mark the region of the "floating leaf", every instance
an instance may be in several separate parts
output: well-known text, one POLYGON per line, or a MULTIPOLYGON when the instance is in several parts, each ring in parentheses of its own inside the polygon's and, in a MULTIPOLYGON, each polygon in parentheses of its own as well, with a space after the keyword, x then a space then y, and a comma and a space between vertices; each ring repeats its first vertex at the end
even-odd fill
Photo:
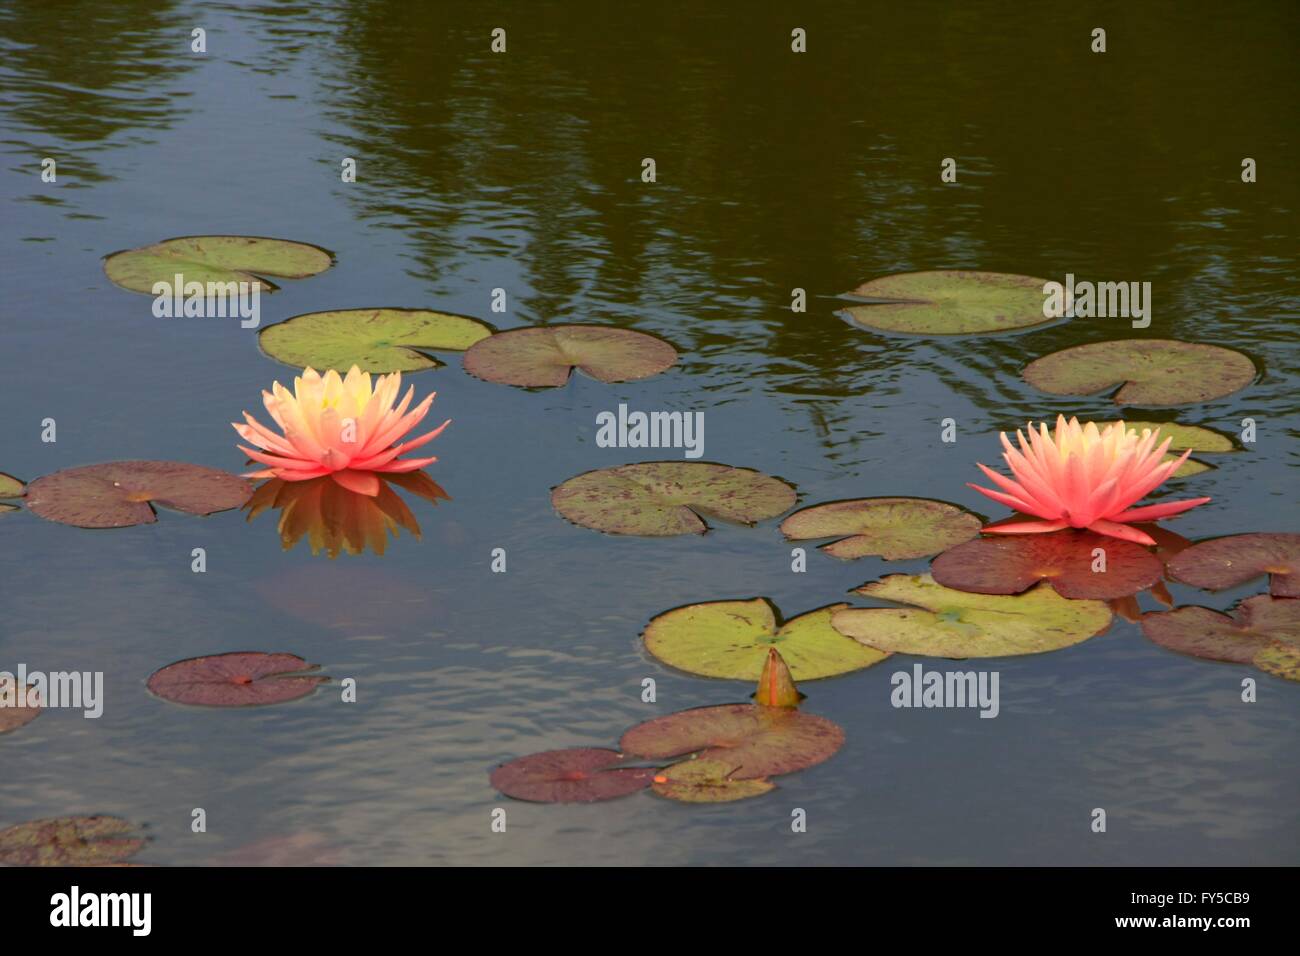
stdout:
POLYGON ((1253 662, 1259 669, 1278 677, 1293 681, 1300 681, 1300 647, 1288 644, 1277 643, 1260 651, 1253 662))
POLYGON ((624 734, 619 747, 626 753, 652 759, 670 758, 698 752, 700 759, 718 761, 732 766, 731 780, 756 779, 800 770, 825 761, 839 749, 844 739, 843 730, 831 721, 796 710, 766 707, 750 704, 734 704, 690 709, 647 721, 632 728, 624 734))
POLYGON ((775 607, 765 597, 750 600, 720 601, 690 605, 665 612, 652 620, 643 635, 647 651, 666 664, 690 673, 709 677, 754 680, 761 674, 770 650, 778 647, 796 681, 807 681, 838 675, 871 666, 889 656, 843 636, 830 626, 832 613, 848 606, 840 603, 809 612, 781 624, 775 607))
POLYGON ((34 685, 27 685, 25 695, 20 702, 17 690, 17 680, 11 675, 0 676, 0 734, 9 733, 29 723, 39 715, 42 709, 39 691, 34 685))
POLYGON ((666 768, 655 775, 652 789, 658 795, 681 802, 694 803, 712 803, 729 802, 759 796, 775 789, 775 785, 766 779, 733 779, 732 772, 735 768, 731 763, 715 760, 697 759, 683 762, 666 768))
POLYGON ((7 504, 3 503, 0 503, 0 514, 20 510, 17 506, 7 504))
POLYGON ((756 704, 769 707, 786 708, 797 708, 803 696, 797 689, 788 666, 775 647, 769 647, 764 665, 753 697, 756 704))
POLYGON ((182 274, 184 282, 237 282, 256 283, 264 293, 273 291, 278 287, 263 277, 305 278, 324 271, 333 265, 333 255, 329 251, 310 244, 263 237, 217 235, 178 237, 147 246, 117 252, 104 257, 104 271, 113 283, 127 290, 151 294, 156 282, 174 283, 176 274, 182 274))
POLYGON ((95 866, 119 863, 139 851, 145 844, 145 838, 133 835, 136 829, 127 821, 110 816, 65 817, 37 820, 0 830, 0 864, 20 866, 95 866))
POLYGON ((1045 280, 1021 275, 973 271, 941 270, 892 275, 867 282, 853 291, 852 295, 889 301, 855 306, 845 310, 855 323, 874 329, 920 335, 947 335, 995 332, 1033 327, 1058 320, 1044 316, 1045 280))
POLYGON ((69 469, 36 479, 27 488, 28 509, 45 519, 84 528, 110 528, 152 523, 157 519, 150 502, 190 514, 205 515, 240 507, 252 494, 252 485, 240 476, 209 467, 168 461, 118 461, 69 469))
POLYGON ((1258 595, 1240 603, 1231 616, 1202 607, 1186 606, 1171 611, 1147 613, 1140 622, 1144 634, 1154 642, 1170 650, 1204 659, 1235 663, 1251 663, 1263 651, 1279 643, 1300 646, 1300 601, 1258 595))
POLYGON ((840 539, 821 546, 820 550, 839 558, 852 559, 876 554, 890 561, 928 557, 975 537, 981 528, 981 519, 954 505, 930 499, 899 497, 879 497, 830 502, 797 511, 782 522, 780 529, 789 541, 833 537, 840 539))
POLYGON ((1167 569, 1175 579, 1193 586, 1217 591, 1238 585, 1265 573, 1270 574, 1270 592, 1277 597, 1300 597, 1300 533, 1251 533, 1225 537, 1202 542, 1181 551, 1168 562, 1167 569))
POLYGON ((627 768, 618 766, 623 756, 616 751, 596 748, 576 748, 542 752, 513 760, 498 767, 491 773, 491 785, 505 795, 521 800, 550 803, 586 803, 618 798, 649 787, 656 772, 654 768, 627 768))
POLYGON ((1016 596, 974 594, 940 586, 928 575, 913 576, 894 574, 856 589, 859 595, 913 606, 905 608, 839 610, 832 618, 833 626, 844 634, 882 651, 948 658, 997 657, 1040 653, 1056 650, 1082 642, 1106 630, 1113 615, 1108 605, 1100 601, 1063 599, 1045 583, 1016 596))
POLYGON ((1162 576, 1164 563, 1147 549, 1134 543, 1085 531, 1067 530, 1053 533, 998 536, 969 541, 938 556, 931 565, 931 576, 940 585, 962 591, 994 595, 1017 595, 1043 580, 1065 598, 1107 600, 1135 594, 1154 585, 1162 576))
POLYGON ((586 472, 568 480, 552 490, 552 504, 561 515, 573 523, 607 533, 650 536, 704 533, 708 529, 701 514, 746 524, 773 517, 789 509, 797 500, 794 488, 780 480, 750 469, 700 462, 667 462, 640 463, 586 472))
POLYGON ((603 326, 559 325, 547 327, 516 329, 496 334, 473 345, 466 354, 463 362, 465 370, 476 377, 491 382, 520 386, 547 387, 564 386, 573 367, 602 382, 611 383, 644 379, 664 371, 676 362, 677 352, 670 344, 654 336, 630 330, 603 326))
POLYGON ((1130 339, 1093 343, 1069 348, 1032 361, 1021 373, 1028 383, 1048 393, 1066 395, 1092 395, 1122 385, 1112 398, 1119 404, 1158 406, 1203 402, 1234 393, 1252 382, 1257 372, 1249 357, 1227 348, 1162 339, 1130 339))
POLYGON ((148 689, 157 696, 176 703, 217 707, 237 707, 281 703, 307 696, 329 677, 305 673, 318 669, 301 658, 287 653, 235 652, 184 660, 164 667, 154 673, 147 682, 148 689))
POLYGON ((24 483, 15 478, 5 473, 0 473, 0 498, 13 498, 22 496, 24 493, 24 483))
POLYGON ((263 329, 259 334, 259 345, 267 355, 286 364, 324 371, 331 368, 345 374, 356 364, 362 371, 375 373, 410 372, 436 368, 444 364, 427 353, 433 351, 463 351, 492 334, 491 326, 471 317, 420 309, 382 308, 327 311, 302 314, 263 329))
MULTIPOLYGON (((1227 436, 1203 427, 1169 423, 1124 420, 1125 428, 1139 432, 1148 429, 1154 431, 1159 430, 1160 440, 1171 439, 1169 447, 1163 461, 1169 461, 1182 456, 1178 453, 1189 450, 1197 452, 1219 453, 1232 452, 1235 447, 1232 440, 1227 436)), ((1170 477, 1187 477, 1211 470, 1212 466, 1189 457, 1170 477)), ((1104 430, 1111 422, 1097 422, 1098 429, 1104 430)))

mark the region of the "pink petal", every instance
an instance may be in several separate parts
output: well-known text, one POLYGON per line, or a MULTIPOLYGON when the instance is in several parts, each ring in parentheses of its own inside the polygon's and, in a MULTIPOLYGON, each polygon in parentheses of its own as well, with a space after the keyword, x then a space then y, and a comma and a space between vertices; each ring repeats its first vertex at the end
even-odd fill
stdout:
POLYGON ((1155 545, 1155 541, 1147 534, 1135 528, 1104 519, 1098 519, 1089 525, 1087 529, 1102 535, 1145 545, 1155 545))
POLYGON ((1213 500, 1209 497, 1197 498, 1171 502, 1163 502, 1127 510, 1117 515, 1111 516, 1111 520, 1128 523, 1132 522, 1151 521, 1181 513, 1213 500))
POLYGON ((1068 521, 1060 520, 1051 521, 1016 522, 988 525, 981 530, 986 533, 1016 534, 1045 533, 1063 530, 1069 527, 1068 521))
POLYGON ((370 497, 378 495, 380 488, 380 479, 372 472, 345 469, 338 471, 331 472, 330 476, 337 484, 350 491, 370 497))

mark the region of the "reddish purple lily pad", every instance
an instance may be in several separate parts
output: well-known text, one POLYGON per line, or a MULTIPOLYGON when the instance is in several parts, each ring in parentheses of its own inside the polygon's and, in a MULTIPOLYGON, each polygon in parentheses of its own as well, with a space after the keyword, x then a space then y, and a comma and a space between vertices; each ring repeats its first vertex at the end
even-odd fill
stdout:
POLYGON ((1180 551, 1166 566, 1175 579, 1196 587, 1218 591, 1244 583, 1262 574, 1270 575, 1270 592, 1276 597, 1300 598, 1300 533, 1252 533, 1225 537, 1202 542, 1180 551))
POLYGON ((286 653, 235 652, 189 659, 171 664, 155 672, 147 682, 148 689, 157 696, 176 703, 217 707, 236 707, 282 703, 309 695, 330 677, 307 673, 318 668, 295 655, 286 653))
POLYGON ((1105 600, 1124 597, 1145 590, 1160 580, 1164 568, 1161 560, 1140 545, 1086 531, 1069 530, 1047 534, 1032 534, 980 538, 958 546, 936 557, 930 569, 936 583, 958 590, 975 593, 1005 595, 1022 593, 1041 581, 1046 581, 1064 598, 1105 600), (1093 551, 1103 549, 1105 571, 1093 571, 1094 566, 1102 566, 1093 551))
POLYGON ((1187 606, 1166 612, 1149 613, 1141 618, 1141 628, 1149 639, 1170 650, 1208 660, 1236 663, 1255 663, 1260 653, 1281 644, 1300 648, 1300 601, 1258 595, 1241 602, 1231 616, 1202 607, 1187 606))
POLYGON ((11 676, 0 677, 0 734, 9 733, 29 723, 39 715, 42 709, 38 688, 28 684, 24 698, 21 702, 17 693, 17 681, 11 676))
POLYGON ((574 367, 601 382, 612 383, 643 379, 661 373, 677 361, 677 353, 673 346, 652 335, 614 327, 578 325, 560 325, 547 327, 517 329, 494 334, 473 344, 465 353, 462 365, 471 375, 490 382, 529 387, 556 387, 565 385, 574 367))
POLYGON ((145 838, 135 835, 137 828, 127 821, 111 816, 71 816, 37 820, 0 830, 0 864, 19 866, 90 866, 118 864, 140 850, 146 843, 145 838))
POLYGON ((729 778, 735 780, 757 779, 801 770, 829 759, 844 743, 844 731, 829 720, 800 711, 749 704, 732 704, 691 709, 646 721, 628 730, 620 741, 620 748, 626 753, 651 759, 666 759, 696 753, 700 759, 730 764, 734 769, 729 778))
POLYGON ((1028 383, 1048 393, 1063 395, 1092 395, 1120 386, 1113 397, 1117 404, 1160 406, 1204 402, 1236 392, 1252 382, 1257 372, 1252 360, 1241 353, 1223 347, 1163 339, 1128 339, 1092 343, 1064 349, 1031 362, 1021 373, 1028 383))
POLYGON ((164 461, 118 461, 69 469, 36 479, 27 488, 28 508, 39 516, 48 520, 84 528, 116 528, 156 522, 156 515, 152 503, 195 515, 205 515, 241 507, 252 493, 252 485, 241 477, 221 470, 192 464, 164 461))
POLYGON ((493 787, 507 796, 524 801, 551 803, 589 803, 622 797, 649 787, 657 772, 655 768, 618 766, 623 756, 617 751, 599 748, 574 748, 542 752, 516 759, 501 765, 492 772, 490 780, 493 787))

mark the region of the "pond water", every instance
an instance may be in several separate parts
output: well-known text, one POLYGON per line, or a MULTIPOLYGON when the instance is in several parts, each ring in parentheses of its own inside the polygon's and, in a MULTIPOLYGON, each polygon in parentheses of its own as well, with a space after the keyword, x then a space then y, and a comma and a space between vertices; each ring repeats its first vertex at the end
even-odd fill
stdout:
MULTIPOLYGON (((52 710, 1 741, 0 827, 42 817, 106 812, 146 825, 153 839, 139 861, 383 864, 1297 864, 1297 691, 1279 678, 1165 652, 1120 618, 1105 635, 1056 653, 999 660, 1001 714, 892 708, 890 675, 918 657, 803 686, 806 708, 846 729, 844 749, 760 798, 712 807, 677 804, 645 794, 594 805, 523 804, 494 792, 487 774, 500 761, 553 747, 614 747, 624 729, 658 713, 746 699, 752 687, 670 671, 645 654, 638 636, 651 616, 685 603, 767 595, 788 616, 849 598, 847 590, 892 571, 923 572, 928 562, 838 561, 811 550, 801 575, 773 521, 666 539, 612 537, 571 525, 551 510, 549 489, 584 470, 664 457, 662 451, 597 447, 596 414, 618 408, 705 412, 705 460, 756 468, 797 485, 801 504, 885 494, 942 498, 994 518, 1006 514, 964 484, 998 459, 997 431, 1060 413, 1113 418, 1113 402, 1042 394, 1018 376, 1027 361, 1071 345, 1139 335, 1213 343, 1247 352, 1263 372, 1246 390, 1203 404, 1129 412, 1237 433, 1253 417, 1258 437, 1177 488, 1215 501, 1167 524, 1190 538, 1295 528, 1299 291, 1296 15, 1286 4, 1244 3, 1208 19, 1189 5, 1040 5, 1026 18, 971 5, 821 3, 815 12, 667 10, 658 4, 167 3, 9 2, 0 11, 3 241, 0 469, 28 480, 70 466, 123 458, 163 458, 241 470, 229 423, 293 370, 259 353, 254 332, 229 319, 155 319, 149 298, 113 287, 101 271, 103 254, 184 234, 250 234, 314 242, 337 253, 334 268, 262 299, 262 324, 331 307, 408 306, 475 315, 503 329, 580 320, 646 330, 675 343, 682 359, 667 375, 615 386, 577 376, 563 389, 528 391, 471 379, 458 362, 409 378, 451 424, 429 472, 452 497, 435 507, 412 499, 424 536, 338 561, 281 546, 272 516, 162 514, 154 526, 86 531, 16 512, 0 516, 0 669, 103 671, 104 716, 52 710), (876 276, 942 267, 1152 283, 1152 325, 1089 318, 993 337, 913 338, 858 329, 839 317, 836 296, 876 276), (171 661, 237 649, 296 652, 335 680, 304 701, 247 710, 188 709, 150 696, 144 680, 171 661), (1089 52, 1092 27, 1108 29, 1108 52, 1089 52), (40 181, 44 156, 57 158, 58 184, 40 181), (808 53, 790 52, 793 27, 807 29, 808 53), (957 159, 957 183, 940 183, 942 158, 957 159), (206 29, 207 54, 190 53, 192 28, 206 29), (1257 703, 1240 700, 1245 676, 1259 679, 1257 703), (343 677, 357 679, 357 703, 339 700, 343 677), (1242 158, 1258 161, 1258 183, 1241 182, 1242 158), (357 182, 340 181, 342 158, 357 159, 357 182), (488 47, 496 26, 508 30, 505 55, 488 47), (794 287, 808 290, 807 312, 790 311, 794 287), (641 182, 642 158, 656 159, 657 183, 641 182), (489 310, 496 287, 507 290, 508 313, 489 310), (207 573, 191 572, 192 549, 206 549, 207 573), (507 573, 490 571, 492 549, 507 552, 507 573), (1096 807, 1107 810, 1107 833, 1089 829, 1096 807), (791 833, 793 809, 806 810, 807 832, 791 833), (491 831, 495 807, 507 809, 507 832, 491 831), (640 699, 645 677, 657 681, 657 703, 640 699), (190 832, 196 807, 206 810, 207 833, 190 832), (939 440, 944 418, 956 421, 957 442, 939 440), (42 420, 57 422, 57 442, 42 442, 42 420)), ((1216 594, 1172 584, 1175 602, 1225 609, 1265 587, 1259 580, 1216 594)))

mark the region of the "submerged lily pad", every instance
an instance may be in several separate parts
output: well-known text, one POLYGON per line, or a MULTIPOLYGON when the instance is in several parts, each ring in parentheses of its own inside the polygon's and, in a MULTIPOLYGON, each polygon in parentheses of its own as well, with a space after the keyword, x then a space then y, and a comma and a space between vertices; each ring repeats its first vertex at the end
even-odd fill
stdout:
POLYGON ((748 525, 781 514, 795 503, 797 496, 794 488, 780 480, 750 469, 700 462, 667 462, 640 463, 587 472, 566 481, 552 490, 552 502, 558 513, 573 523, 607 533, 650 536, 704 533, 708 529, 701 514, 748 525))
POLYGON ((849 559, 877 555, 887 560, 904 560, 931 556, 970 539, 978 535, 982 522, 977 516, 955 505, 929 499, 901 497, 881 497, 846 500, 818 505, 797 511, 782 522, 780 529, 789 541, 833 537, 840 539, 821 546, 821 550, 838 558, 849 559))
POLYGON ((498 767, 492 772, 490 780, 493 787, 505 795, 519 800, 550 803, 586 803, 618 798, 646 788, 650 785, 657 771, 653 768, 618 766, 623 756, 616 751, 597 748, 574 748, 543 752, 516 759, 498 767))
POLYGON ((184 660, 161 668, 148 678, 147 687, 155 695, 175 703, 217 707, 237 707, 281 703, 307 696, 330 678, 305 672, 318 669, 298 656, 285 653, 233 652, 184 660))
POLYGON ((113 283, 127 290, 152 294, 155 282, 174 283, 176 274, 182 274, 184 282, 245 282, 258 285, 263 292, 272 292, 278 287, 264 277, 303 278, 323 272, 333 265, 333 255, 328 250, 305 243, 262 237, 218 235, 178 237, 147 246, 117 252, 104 257, 104 271, 113 283))
POLYGON ((1276 597, 1300 598, 1300 533, 1249 533, 1204 541, 1179 552, 1167 565, 1168 571, 1177 580, 1193 586, 1217 591, 1238 585, 1262 574, 1270 575, 1270 592, 1276 597))
POLYGON ((145 838, 135 835, 137 828, 124 819, 108 816, 69 816, 32 821, 0 830, 0 864, 18 866, 93 866, 119 863, 139 851, 146 843, 145 838))
POLYGON ((1086 531, 1067 530, 1053 533, 987 537, 969 541, 938 556, 931 564, 931 575, 938 584, 962 591, 994 595, 1017 595, 1043 580, 1065 598, 1106 600, 1133 595, 1154 585, 1163 576, 1163 562, 1147 549, 1136 544, 1086 531), (1102 556, 1093 555, 1100 548, 1102 556))
POLYGON ((619 744, 625 753, 653 759, 669 758, 695 753, 703 760, 713 760, 732 766, 730 778, 734 780, 758 779, 803 769, 825 761, 839 749, 844 739, 843 730, 831 721, 793 709, 774 708, 751 704, 734 704, 691 709, 646 721, 628 730, 619 744))
POLYGON ((1119 404, 1158 406, 1204 402, 1236 392, 1253 381, 1257 371, 1250 357, 1223 347, 1163 339, 1126 339, 1087 344, 1069 348, 1032 361, 1021 373, 1026 381, 1045 392, 1063 395, 1092 395, 1120 386, 1112 398, 1119 404))
POLYGON ((771 648, 778 648, 796 681, 816 680, 873 666, 888 655, 847 638, 831 627, 831 614, 848 606, 841 603, 815 610, 780 624, 776 608, 766 597, 749 600, 717 601, 686 606, 665 612, 652 620, 643 634, 646 649, 666 665, 706 677, 758 680, 771 648))
POLYGON ((775 785, 765 778, 737 779, 732 776, 735 767, 729 762, 706 759, 694 759, 667 767, 654 776, 652 789, 657 795, 682 802, 693 803, 712 803, 729 802, 762 795, 775 789, 775 785))
POLYGON ((24 483, 13 477, 4 473, 0 473, 0 498, 13 498, 22 496, 24 492, 24 483))
POLYGON ((25 697, 21 707, 17 692, 17 680, 11 676, 0 677, 0 734, 9 733, 33 721, 41 712, 42 708, 38 689, 33 685, 27 685, 25 697))
POLYGON ((577 325, 560 325, 547 327, 515 329, 496 334, 473 345, 465 355, 463 366, 471 375, 490 382, 530 387, 555 387, 565 385, 574 367, 601 382, 612 383, 644 379, 664 371, 676 362, 677 352, 669 343, 646 333, 613 327, 577 325))
POLYGON ((1022 275, 975 271, 941 270, 892 275, 870 281, 853 290, 852 295, 890 301, 854 306, 845 310, 855 323, 874 329, 920 335, 948 335, 995 332, 1028 328, 1059 320, 1044 316, 1045 280, 1022 275))
POLYGON ((1279 643, 1300 647, 1300 600, 1257 595, 1240 603, 1231 616, 1202 607, 1188 606, 1165 612, 1155 612, 1144 615, 1140 623, 1143 633, 1154 642, 1170 650, 1208 660, 1235 663, 1253 663, 1260 653, 1279 643))
POLYGON ((252 484, 239 476, 213 468, 177 462, 143 460, 111 462, 69 469, 36 479, 27 488, 28 508, 42 518, 83 528, 115 528, 156 522, 156 513, 150 502, 176 510, 197 515, 205 515, 240 507, 252 493, 252 484))
POLYGON ((870 598, 910 605, 905 608, 849 609, 836 612, 831 624, 843 634, 883 651, 947 658, 996 657, 1042 653, 1074 645, 1106 631, 1113 613, 1106 602, 1064 599, 1044 583, 1016 596, 974 594, 941 586, 928 575, 914 576, 895 574, 859 587, 856 592, 870 598))
POLYGON ((420 309, 381 308, 326 311, 302 314, 265 328, 259 334, 259 345, 268 356, 289 365, 320 370, 333 369, 346 373, 355 364, 361 371, 375 373, 410 372, 436 368, 445 364, 426 353, 434 351, 463 351, 492 334, 492 327, 471 317, 420 309))

